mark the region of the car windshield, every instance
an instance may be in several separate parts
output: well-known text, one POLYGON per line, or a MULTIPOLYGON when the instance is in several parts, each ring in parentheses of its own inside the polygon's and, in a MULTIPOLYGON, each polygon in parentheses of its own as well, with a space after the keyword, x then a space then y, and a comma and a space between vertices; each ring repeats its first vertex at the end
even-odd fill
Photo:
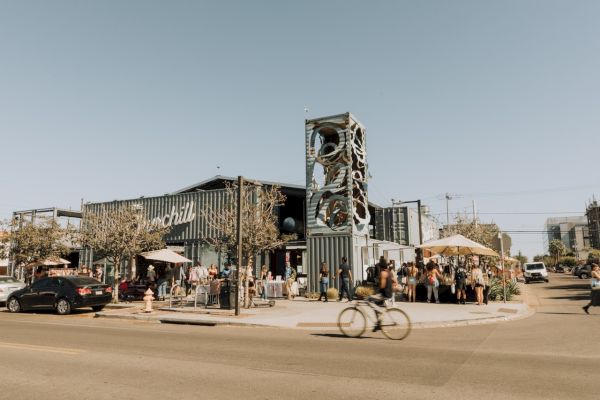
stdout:
POLYGON ((527 264, 526 267, 527 270, 540 270, 544 269, 544 264, 542 263, 537 263, 533 264, 527 264))
POLYGON ((19 283, 19 281, 12 277, 0 277, 0 283, 19 283))
POLYGON ((77 286, 97 285, 98 284, 102 283, 97 280, 89 277, 69 277, 68 280, 77 286))

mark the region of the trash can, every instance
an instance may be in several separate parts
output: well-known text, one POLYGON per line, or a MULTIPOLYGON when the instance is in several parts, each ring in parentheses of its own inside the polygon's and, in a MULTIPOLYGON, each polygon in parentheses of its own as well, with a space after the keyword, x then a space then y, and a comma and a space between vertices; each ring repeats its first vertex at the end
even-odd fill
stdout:
POLYGON ((235 297, 233 283, 229 280, 224 280, 222 283, 220 288, 219 299, 220 309, 232 309, 235 305, 235 297))

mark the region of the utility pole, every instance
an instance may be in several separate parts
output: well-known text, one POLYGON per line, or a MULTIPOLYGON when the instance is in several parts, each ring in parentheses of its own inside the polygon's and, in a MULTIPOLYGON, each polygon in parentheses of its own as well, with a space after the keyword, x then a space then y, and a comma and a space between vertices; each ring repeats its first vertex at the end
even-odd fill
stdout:
POLYGON ((472 200, 473 218, 473 222, 476 228, 477 228, 477 220, 476 205, 475 200, 472 200))
POLYGON ((242 226, 242 218, 243 196, 243 189, 244 179, 242 176, 238 176, 238 180, 237 223, 237 259, 238 259, 235 277, 235 315, 240 315, 239 293, 241 272, 242 256, 242 244, 243 239, 242 226))
POLYGON ((499 231, 498 236, 500 243, 500 263, 502 271, 502 276, 503 292, 504 294, 503 298, 503 302, 506 303, 506 288, 505 269, 504 258, 503 237, 503 233, 499 231))
POLYGON ((447 227, 449 227, 449 200, 453 199, 449 193, 446 193, 445 196, 446 201, 446 205, 447 223, 447 227))

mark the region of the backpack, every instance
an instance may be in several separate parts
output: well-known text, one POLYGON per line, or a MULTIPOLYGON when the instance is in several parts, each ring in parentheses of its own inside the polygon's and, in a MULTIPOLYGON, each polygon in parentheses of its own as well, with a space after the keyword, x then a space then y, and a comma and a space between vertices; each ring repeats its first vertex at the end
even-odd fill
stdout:
POLYGON ((455 275, 456 281, 466 280, 466 276, 465 271, 464 269, 459 269, 456 273, 456 277, 455 275))
POLYGON ((431 274, 432 275, 428 275, 428 283, 431 285, 435 285, 436 281, 435 275, 431 274))

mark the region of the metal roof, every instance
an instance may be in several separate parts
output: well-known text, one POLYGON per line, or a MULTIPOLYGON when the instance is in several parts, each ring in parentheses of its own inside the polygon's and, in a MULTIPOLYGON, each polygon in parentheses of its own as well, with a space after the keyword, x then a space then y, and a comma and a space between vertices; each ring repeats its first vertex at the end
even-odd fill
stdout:
MULTIPOLYGON (((217 175, 213 177, 197 183, 174 192, 171 194, 177 194, 195 190, 202 190, 202 187, 214 182, 220 181, 227 181, 236 182, 238 178, 220 175, 217 175)), ((262 180, 250 179, 245 180, 258 182, 264 185, 269 186, 278 186, 284 188, 288 188, 302 190, 306 190, 306 187, 303 185, 292 184, 262 180)))

